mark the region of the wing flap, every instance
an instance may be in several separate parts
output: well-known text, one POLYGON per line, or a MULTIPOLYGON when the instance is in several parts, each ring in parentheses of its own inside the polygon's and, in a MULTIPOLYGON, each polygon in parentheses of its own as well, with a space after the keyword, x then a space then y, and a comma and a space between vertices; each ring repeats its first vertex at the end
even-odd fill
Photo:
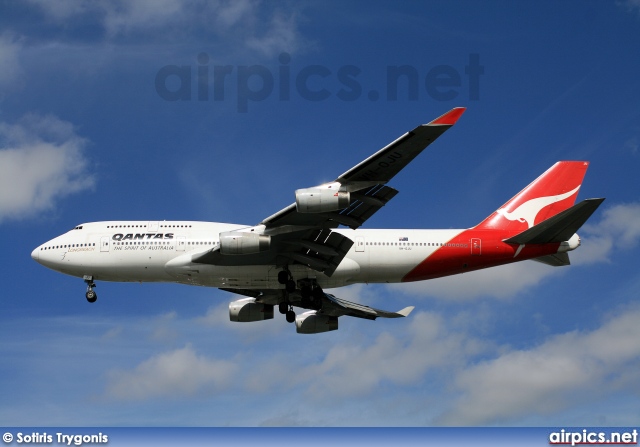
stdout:
POLYGON ((284 265, 289 264, 293 261, 330 276, 333 274, 354 243, 351 239, 341 234, 333 232, 329 229, 319 229, 284 233, 272 237, 275 249, 264 253, 227 256, 220 253, 219 246, 206 252, 193 255, 190 261, 197 264, 226 265, 252 265, 267 264, 284 265))
POLYGON ((399 318, 408 316, 413 310, 414 306, 407 307, 397 312, 385 311, 345 300, 326 293, 323 302, 322 313, 332 316, 349 316, 366 319, 373 320, 380 317, 385 318, 399 318))
POLYGON ((333 232, 327 228, 322 230, 314 230, 307 233, 306 237, 297 239, 288 239, 283 242, 288 246, 288 251, 281 251, 280 255, 296 261, 328 276, 331 276, 354 243, 351 239, 338 233, 333 232))
POLYGON ((376 185, 354 196, 357 199, 347 208, 338 213, 340 217, 348 217, 355 220, 357 226, 349 225, 352 229, 357 228, 389 201, 398 194, 398 191, 391 187, 380 185, 376 185))

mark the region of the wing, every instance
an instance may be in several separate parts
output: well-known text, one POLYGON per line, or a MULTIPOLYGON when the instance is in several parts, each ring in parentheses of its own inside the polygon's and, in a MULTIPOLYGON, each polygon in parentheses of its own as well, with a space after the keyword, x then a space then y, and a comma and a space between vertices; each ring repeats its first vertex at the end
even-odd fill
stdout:
POLYGON ((396 195, 398 191, 386 185, 390 180, 435 140, 457 122, 466 108, 455 108, 429 123, 421 125, 403 135, 368 158, 339 176, 334 182, 311 188, 296 191, 296 202, 265 219, 257 226, 237 231, 221 240, 220 246, 204 254, 193 257, 192 262, 220 265, 271 265, 284 266, 297 263, 331 276, 353 244, 352 240, 331 230, 341 225, 355 229, 359 227, 370 217, 396 195))
POLYGON ((363 305, 338 298, 330 294, 325 294, 325 298, 322 305, 322 312, 330 316, 349 316, 366 319, 373 320, 380 317, 385 318, 399 318, 406 317, 414 310, 414 306, 410 306, 396 312, 382 310, 363 305))
MULTIPOLYGON (((320 306, 314 306, 310 303, 306 303, 303 301, 295 302, 298 307, 314 310, 321 306, 322 314, 332 317, 348 316, 371 320, 378 318, 398 318, 407 317, 414 310, 414 306, 409 306, 397 312, 389 311, 378 309, 352 302, 339 298, 331 294, 325 293, 320 306)), ((266 294, 261 291, 249 289, 238 289, 222 288, 221 290, 254 298, 260 303, 272 305, 279 302, 281 294, 267 292, 266 294)))
POLYGON ((264 220, 262 224, 269 228, 288 225, 325 227, 334 228, 341 224, 353 228, 358 227, 399 192, 395 189, 383 186, 428 146, 447 130, 455 124, 466 108, 455 108, 427 124, 421 125, 403 135, 368 158, 339 176, 333 183, 339 183, 341 188, 351 193, 352 199, 348 207, 331 212, 319 213, 300 213, 296 202, 264 220))

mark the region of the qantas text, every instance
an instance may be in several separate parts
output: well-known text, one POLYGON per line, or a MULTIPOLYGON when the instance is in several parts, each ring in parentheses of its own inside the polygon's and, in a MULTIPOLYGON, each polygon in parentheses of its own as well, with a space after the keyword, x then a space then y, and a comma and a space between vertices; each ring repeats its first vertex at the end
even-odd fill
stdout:
POLYGON ((155 233, 133 234, 123 234, 119 233, 112 236, 112 240, 119 241, 131 240, 158 239, 173 239, 175 233, 155 233))

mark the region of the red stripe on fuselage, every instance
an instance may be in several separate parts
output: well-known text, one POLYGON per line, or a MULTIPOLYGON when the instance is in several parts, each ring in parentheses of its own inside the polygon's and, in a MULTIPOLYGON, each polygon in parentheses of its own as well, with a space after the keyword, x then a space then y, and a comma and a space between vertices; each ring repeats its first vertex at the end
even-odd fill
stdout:
POLYGON ((464 231, 439 248, 401 279, 405 282, 427 280, 510 263, 557 253, 560 243, 538 244, 525 245, 515 257, 515 255, 520 246, 501 242, 510 235, 503 231, 480 230, 470 229, 464 231), (474 247, 474 240, 480 242, 474 247))

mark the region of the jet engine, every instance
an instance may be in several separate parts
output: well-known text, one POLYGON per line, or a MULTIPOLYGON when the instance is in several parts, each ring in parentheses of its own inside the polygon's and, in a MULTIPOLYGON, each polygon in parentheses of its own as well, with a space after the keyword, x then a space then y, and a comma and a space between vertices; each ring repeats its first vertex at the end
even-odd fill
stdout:
POLYGON ((338 329, 338 317, 334 317, 321 314, 318 314, 317 311, 309 311, 297 316, 295 321, 297 333, 304 334, 310 334, 326 332, 336 330, 338 329))
POLYGON ((224 255, 232 255, 253 254, 269 250, 270 244, 270 236, 246 232, 233 231, 229 232, 220 233, 220 253, 224 255))
POLYGON ((274 306, 255 302, 255 298, 246 298, 229 303, 229 312, 230 320, 234 322, 248 322, 261 321, 269 319, 273 319, 274 313, 274 306))
POLYGON ((558 252, 561 253, 571 251, 577 248, 581 245, 581 240, 578 234, 576 233, 567 241, 565 241, 561 242, 559 249, 558 247, 558 252))
POLYGON ((336 182, 311 188, 295 190, 297 211, 301 213, 318 213, 336 211, 346 208, 350 205, 350 193, 347 191, 340 191, 341 184, 336 182))

